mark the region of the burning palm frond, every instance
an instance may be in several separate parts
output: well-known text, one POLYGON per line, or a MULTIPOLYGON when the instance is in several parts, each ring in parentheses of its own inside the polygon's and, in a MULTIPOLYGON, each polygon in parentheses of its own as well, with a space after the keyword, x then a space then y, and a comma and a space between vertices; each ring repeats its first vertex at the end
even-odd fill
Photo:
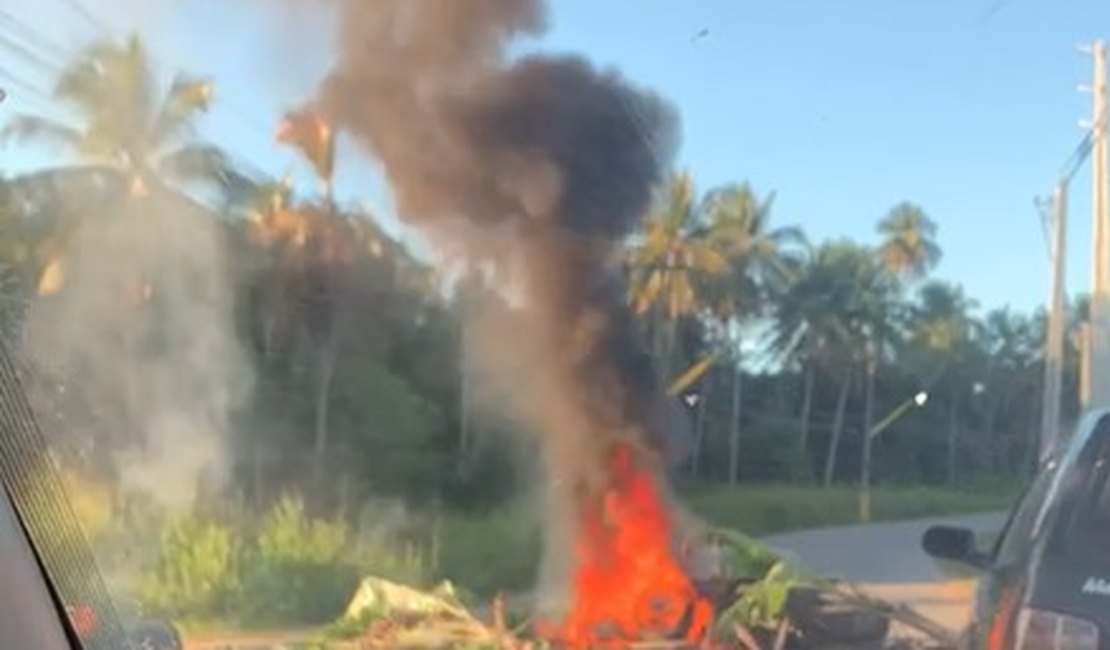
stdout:
POLYGON ((707 355, 692 365, 669 386, 667 394, 673 397, 679 395, 690 386, 696 382, 710 369, 717 358, 717 353, 707 355))
POLYGON ((41 296, 47 296, 54 295, 60 292, 65 283, 65 270, 64 261, 61 255, 54 255, 48 261, 40 275, 37 287, 37 293, 41 296))
POLYGON ((288 113, 277 129, 276 140, 280 143, 296 147, 308 161, 319 178, 326 181, 333 177, 335 162, 335 133, 331 126, 317 113, 309 108, 288 113))

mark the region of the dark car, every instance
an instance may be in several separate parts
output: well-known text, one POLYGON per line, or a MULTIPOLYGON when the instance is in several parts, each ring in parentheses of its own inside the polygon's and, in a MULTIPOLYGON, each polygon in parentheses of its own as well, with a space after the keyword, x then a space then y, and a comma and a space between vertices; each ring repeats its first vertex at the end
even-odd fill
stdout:
MULTIPOLYGON (((173 624, 167 621, 158 619, 144 619, 136 621, 124 622, 123 629, 125 637, 125 650, 182 650, 184 646, 179 633, 173 624)), ((85 604, 65 608, 72 628, 77 637, 84 645, 103 645, 100 621, 95 608, 85 604)))
POLYGON ((1010 514, 1003 531, 989 551, 977 549, 975 535, 968 529, 935 526, 927 531, 922 542, 927 554, 968 565, 982 571, 970 626, 965 637, 970 650, 1110 650, 1110 430, 1110 409, 1089 412, 1063 453, 1044 462, 1010 514))

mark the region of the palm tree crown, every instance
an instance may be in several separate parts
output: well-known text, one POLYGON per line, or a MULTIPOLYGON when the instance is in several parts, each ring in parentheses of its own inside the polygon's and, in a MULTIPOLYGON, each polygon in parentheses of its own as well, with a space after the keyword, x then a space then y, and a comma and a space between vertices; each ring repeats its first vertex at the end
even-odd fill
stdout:
POLYGON ((54 88, 55 99, 77 112, 77 123, 71 125, 36 115, 18 115, 11 119, 2 132, 3 137, 21 140, 35 140, 64 147, 84 161, 112 169, 127 176, 133 193, 144 194, 152 181, 163 179, 185 184, 199 182, 214 183, 223 188, 231 187, 242 180, 222 150, 189 137, 197 118, 209 108, 214 88, 210 81, 182 75, 176 77, 165 92, 161 91, 153 73, 149 53, 136 35, 123 42, 105 41, 91 46, 83 55, 61 71, 54 88))
POLYGON ((922 277, 940 261, 941 250, 936 242, 937 226, 920 207, 908 202, 904 202, 895 206, 878 224, 878 232, 884 238, 877 253, 884 266, 896 276, 917 279, 922 277))

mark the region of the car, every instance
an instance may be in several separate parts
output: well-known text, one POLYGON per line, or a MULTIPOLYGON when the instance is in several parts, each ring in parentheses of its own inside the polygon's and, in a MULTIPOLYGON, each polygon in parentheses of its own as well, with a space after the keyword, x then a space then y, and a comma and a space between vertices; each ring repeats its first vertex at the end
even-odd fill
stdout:
MULTIPOLYGON (((121 622, 124 636, 124 645, 127 650, 182 650, 184 646, 179 632, 170 621, 148 618, 136 620, 125 620, 121 622)), ((101 636, 100 619, 95 607, 87 604, 64 607, 68 618, 71 628, 79 641, 85 646, 94 647, 105 645, 105 641, 101 636)))
POLYGON ((1057 454, 1044 461, 1010 513, 1003 530, 989 550, 980 549, 973 530, 937 525, 926 531, 921 542, 928 555, 969 566, 981 572, 969 625, 963 638, 968 650, 1107 650, 1110 646, 1110 408, 1088 411, 1070 442, 1057 454))

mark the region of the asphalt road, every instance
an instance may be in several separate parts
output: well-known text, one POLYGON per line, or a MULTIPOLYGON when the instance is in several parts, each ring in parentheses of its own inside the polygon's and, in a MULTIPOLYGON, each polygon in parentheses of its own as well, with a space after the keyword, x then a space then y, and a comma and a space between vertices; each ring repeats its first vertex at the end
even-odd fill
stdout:
POLYGON ((992 532, 1001 528, 1005 520, 1005 513, 991 513, 925 519, 912 521, 827 528, 766 537, 762 541, 800 566, 822 575, 838 577, 853 581, 873 584, 938 582, 946 578, 936 562, 924 553, 921 547, 921 538, 927 528, 937 524, 943 524, 967 527, 979 532, 992 532))
POLYGON ((921 549, 921 538, 926 529, 932 525, 943 524, 967 527, 979 533, 994 533, 1005 524, 1005 512, 935 518, 902 522, 828 528, 767 537, 761 540, 800 567, 823 576, 837 577, 858 583, 872 595, 888 601, 909 605, 924 615, 954 630, 958 630, 966 625, 974 587, 973 579, 953 577, 921 549))

